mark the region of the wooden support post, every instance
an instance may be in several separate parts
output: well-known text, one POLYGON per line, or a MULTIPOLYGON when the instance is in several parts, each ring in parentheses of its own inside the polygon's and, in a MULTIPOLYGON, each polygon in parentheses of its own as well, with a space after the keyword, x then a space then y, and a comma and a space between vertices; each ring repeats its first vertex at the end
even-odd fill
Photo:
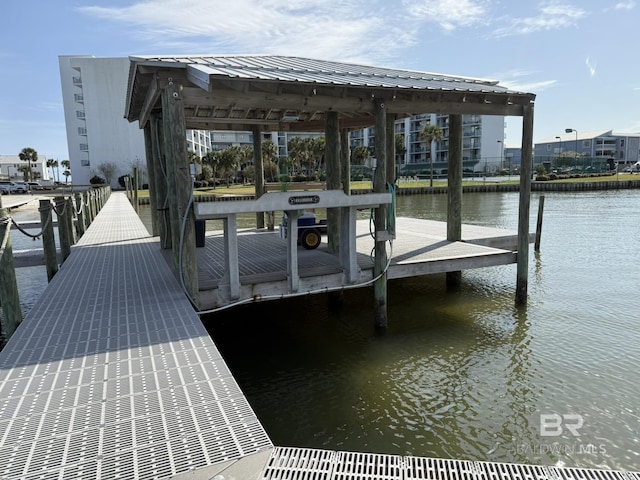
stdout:
POLYGON ((350 162, 351 164, 350 152, 349 131, 346 129, 342 129, 340 133, 340 142, 341 140, 340 153, 341 177, 343 190, 346 195, 350 195, 351 191, 350 186, 350 162))
MULTIPOLYGON (((385 269, 387 262, 386 239, 380 237, 385 229, 387 215, 387 205, 380 205, 375 211, 374 215, 375 223, 375 241, 374 278, 378 278, 374 281, 374 323, 376 328, 385 329, 388 325, 387 298, 387 274, 385 269)), ((386 133, 387 123, 386 118, 387 112, 383 99, 374 99, 375 133, 376 168, 374 174, 373 193, 384 193, 386 189, 386 167, 387 137, 386 133)))
POLYGON ((69 241, 71 246, 76 245, 76 236, 74 224, 75 207, 72 199, 70 196, 65 198, 66 211, 65 220, 66 227, 68 231, 69 241))
POLYGON ((71 213, 67 211, 65 198, 61 196, 56 196, 54 199, 58 225, 58 234, 60 242, 60 248, 62 257, 61 262, 63 264, 70 254, 71 248, 71 241, 69 237, 69 230, 67 226, 67 216, 71 213))
POLYGON ((387 136, 386 149, 387 147, 386 156, 386 177, 388 183, 394 184, 396 179, 396 168, 395 145, 395 126, 396 114, 387 114, 387 131, 386 129, 387 136))
POLYGON ((132 199, 134 209, 136 213, 139 213, 139 202, 138 191, 139 175, 138 168, 134 166, 133 171, 134 171, 133 176, 133 183, 132 188, 133 192, 132 196, 133 200, 132 199))
POLYGON ((2 308, 4 318, 4 322, 0 329, 4 334, 5 338, 8 340, 22 320, 22 315, 16 278, 10 233, 10 224, 11 220, 8 214, 8 210, 2 207, 2 201, 0 198, 0 301, 2 308))
POLYGON ((237 227, 237 218, 236 214, 231 214, 227 217, 223 218, 225 267, 223 277, 220 283, 220 287, 228 299, 235 300, 239 298, 240 294, 239 259, 238 250, 237 227))
POLYGON ((297 240, 298 236, 298 218, 300 214, 300 210, 286 211, 287 219, 287 268, 286 272, 287 274, 288 288, 290 293, 294 293, 298 291, 299 285, 298 258, 297 255, 298 244, 297 240))
MULTIPOLYGON (((255 198, 258 199, 264 194, 265 188, 264 170, 262 154, 262 145, 261 132, 259 126, 254 126, 252 129, 253 145, 253 154, 255 182, 255 198)), ((256 212, 256 228, 260 229, 265 227, 265 212, 256 212)), ((274 230, 271 227, 270 230, 274 230)))
POLYGON ((146 160, 147 170, 149 178, 148 188, 150 209, 151 231, 151 236, 158 236, 159 234, 157 211, 156 177, 156 159, 153 152, 153 142, 151 130, 152 128, 152 122, 148 121, 144 128, 145 156, 146 160))
POLYGON ((528 281, 529 232, 531 181, 533 165, 533 125, 534 109, 532 104, 524 107, 522 126, 521 166, 520 177, 519 209, 518 232, 517 263, 516 305, 526 305, 527 301, 528 281))
POLYGON ((197 308, 199 301, 198 275, 195 234, 195 218, 191 203, 193 186, 187 155, 186 134, 186 124, 182 94, 182 86, 170 82, 162 93, 162 101, 164 133, 167 164, 167 177, 169 181, 169 197, 170 217, 174 263, 186 291, 191 301, 197 308))
POLYGON ((171 230, 169 218, 168 193, 168 180, 166 172, 166 162, 164 152, 164 144, 161 118, 156 114, 152 114, 151 119, 151 128, 152 142, 155 172, 155 180, 154 184, 156 192, 157 205, 156 210, 156 215, 161 248, 166 249, 171 248, 171 230))
MULTIPOLYGON (((462 176, 463 164, 462 160, 463 152, 463 146, 462 139, 463 135, 462 126, 462 115, 458 114, 451 114, 449 118, 448 184, 447 213, 447 241, 462 241, 462 176)), ((446 273, 446 282, 448 287, 455 287, 460 284, 462 277, 462 271, 455 271, 446 273)))
POLYGON ((540 250, 541 236, 541 232, 542 228, 545 196, 541 195, 539 200, 536 230, 534 247, 534 251, 539 252, 540 250))
POLYGON ((40 220, 42 228, 42 238, 45 261, 47 276, 49 283, 58 271, 58 260, 53 223, 52 208, 51 201, 48 199, 39 201, 40 220))
MULTIPOLYGON (((340 135, 338 113, 333 111, 325 112, 325 161, 327 176, 326 180, 327 190, 339 190, 342 188, 341 181, 340 156, 340 135)), ((327 209, 327 234, 328 242, 327 247, 329 253, 336 253, 339 251, 340 237, 340 210, 336 208, 327 209)))
POLYGON ((84 206, 83 195, 80 193, 75 193, 75 201, 77 213, 77 228, 78 236, 80 237, 85 234, 86 228, 85 219, 84 206))

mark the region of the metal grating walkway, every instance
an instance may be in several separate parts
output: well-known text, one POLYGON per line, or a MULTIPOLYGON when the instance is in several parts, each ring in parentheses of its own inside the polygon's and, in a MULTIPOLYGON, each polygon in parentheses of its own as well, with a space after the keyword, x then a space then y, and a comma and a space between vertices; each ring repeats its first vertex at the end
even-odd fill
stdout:
POLYGON ((152 239, 123 194, 114 193, 48 287, 0 354, 0 478, 149 478, 164 477, 239 458, 271 448, 272 444, 162 256, 157 242, 152 239))
POLYGON ((638 480, 638 473, 607 470, 552 467, 530 465, 456 460, 324 450, 284 447, 275 447, 260 479, 265 480, 452 480, 638 480))

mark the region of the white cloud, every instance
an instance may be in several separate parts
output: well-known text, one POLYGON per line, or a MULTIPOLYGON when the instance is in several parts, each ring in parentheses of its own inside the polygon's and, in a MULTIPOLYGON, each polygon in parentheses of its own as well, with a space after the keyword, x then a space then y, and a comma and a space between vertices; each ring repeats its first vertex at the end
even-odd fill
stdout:
POLYGON ((427 23, 435 23, 441 26, 445 31, 451 31, 461 27, 468 27, 484 22, 486 11, 485 2, 478 0, 422 0, 419 2, 404 0, 403 4, 411 15, 427 23))
POLYGON ((84 7, 79 10, 90 15, 135 26, 145 40, 155 47, 177 46, 201 53, 232 52, 298 55, 340 60, 361 61, 382 60, 416 42, 412 24, 402 20, 404 13, 393 8, 389 9, 382 0, 375 7, 365 0, 348 0, 338 3, 321 0, 234 0, 212 4, 210 0, 140 0, 130 6, 121 8, 96 6, 84 7))
POLYGON ((592 64, 589 57, 587 57, 585 61, 587 67, 589 71, 591 77, 593 77, 595 75, 596 71, 596 64, 594 63, 592 64))
POLYGON ((509 89, 521 92, 534 93, 536 94, 542 91, 557 85, 557 80, 535 80, 531 78, 537 75, 537 72, 521 70, 514 70, 493 75, 496 78, 500 78, 500 85, 509 89))
POLYGON ((627 1, 625 2, 620 2, 616 4, 614 8, 617 10, 629 10, 634 9, 636 5, 635 1, 627 1))
POLYGON ((511 19, 509 26, 499 29, 494 32, 497 36, 505 36, 530 34, 539 31, 562 29, 576 25, 577 21, 587 16, 587 12, 581 8, 566 4, 556 3, 543 3, 539 8, 539 14, 535 16, 511 19))

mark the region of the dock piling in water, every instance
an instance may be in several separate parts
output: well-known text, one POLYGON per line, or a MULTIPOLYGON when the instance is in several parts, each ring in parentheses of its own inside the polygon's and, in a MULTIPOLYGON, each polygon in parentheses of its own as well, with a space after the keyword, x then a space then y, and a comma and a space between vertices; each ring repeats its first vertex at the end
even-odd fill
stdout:
POLYGON ((541 235, 544 208, 545 196, 541 195, 539 201, 537 221, 536 228, 535 240, 534 245, 534 249, 537 253, 540 249, 541 235))

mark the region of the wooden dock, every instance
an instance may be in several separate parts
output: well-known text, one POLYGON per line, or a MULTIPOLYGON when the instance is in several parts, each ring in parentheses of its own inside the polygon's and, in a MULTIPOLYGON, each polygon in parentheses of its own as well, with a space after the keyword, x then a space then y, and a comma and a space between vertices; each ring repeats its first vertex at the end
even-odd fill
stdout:
POLYGON ((0 479, 183 479, 301 480, 362 479, 391 480, 447 479, 478 480, 637 480, 640 473, 483 462, 274 446, 239 387, 161 253, 158 240, 150 237, 124 195, 114 192, 0 354, 0 479))
MULTIPOLYGON (((446 222, 406 218, 396 218, 396 237, 389 252, 390 260, 387 278, 393 279, 516 263, 517 232, 513 231, 469 225, 462 225, 463 242, 451 242, 446 240, 446 222)), ((225 277, 225 260, 224 235, 222 231, 207 232, 205 248, 198 248, 199 279, 201 308, 205 310, 225 306, 232 303, 281 298, 290 294, 287 279, 287 245, 278 232, 261 229, 241 229, 238 234, 239 277, 241 285, 239 298, 230 301, 218 293, 218 288, 225 277)), ((369 230, 369 220, 358 220, 357 225, 357 261, 359 272, 357 280, 346 284, 338 257, 327 252, 326 241, 314 250, 306 250, 301 247, 297 250, 300 286, 296 295, 345 288, 356 288, 360 285, 365 286, 373 279, 373 263, 370 257, 374 242, 369 230)), ((536 237, 532 233, 531 243, 536 237)))

